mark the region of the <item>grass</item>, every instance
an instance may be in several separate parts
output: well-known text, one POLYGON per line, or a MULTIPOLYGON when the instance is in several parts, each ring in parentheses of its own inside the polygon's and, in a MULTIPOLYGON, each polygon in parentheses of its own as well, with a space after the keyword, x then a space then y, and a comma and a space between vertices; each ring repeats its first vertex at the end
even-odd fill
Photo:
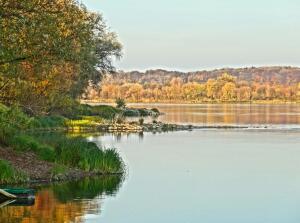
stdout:
POLYGON ((31 151, 38 155, 39 158, 46 161, 53 162, 70 167, 78 168, 82 170, 87 171, 104 174, 120 173, 124 172, 124 165, 122 160, 118 153, 113 149, 107 149, 103 150, 98 148, 96 144, 91 142, 87 142, 84 138, 80 137, 70 138, 62 134, 48 133, 50 134, 39 134, 27 135, 21 134, 12 138, 10 145, 16 150, 21 152, 24 151, 31 151))
POLYGON ((98 123, 90 119, 82 119, 80 120, 70 120, 66 121, 66 126, 69 127, 91 127, 96 125, 98 123))
POLYGON ((33 127, 38 128, 51 128, 60 127, 64 127, 66 124, 67 119, 65 117, 61 116, 42 116, 38 117, 35 117, 35 119, 33 127))
POLYGON ((73 137, 75 138, 68 137, 62 134, 54 133, 50 133, 46 134, 35 134, 35 138, 39 143, 47 145, 53 148, 55 155, 55 161, 56 163, 71 167, 75 167, 83 170, 88 171, 105 174, 116 173, 120 173, 124 172, 124 164, 121 158, 117 152, 113 149, 99 149, 95 143, 91 142, 87 142, 84 138, 80 137, 73 137))
POLYGON ((27 180, 27 176, 23 173, 13 168, 9 162, 0 159, 0 184, 8 184, 18 182, 24 182, 27 180))
POLYGON ((59 175, 63 175, 67 173, 68 172, 68 168, 66 166, 58 164, 55 164, 52 170, 51 169, 51 174, 53 178, 54 178, 59 175))
MULTIPOLYGON (((55 117, 45 117, 33 118, 29 117, 23 113, 17 108, 10 108, 0 105, 0 147, 1 145, 9 146, 20 152, 31 151, 38 155, 39 159, 55 163, 58 165, 53 171, 53 175, 64 170, 60 167, 62 166, 78 168, 82 170, 96 173, 109 174, 121 173, 124 172, 124 165, 122 160, 118 153, 113 149, 101 149, 94 143, 85 141, 85 138, 79 137, 72 138, 60 133, 48 134, 38 134, 33 131, 26 131, 35 129, 38 127, 50 127, 70 124, 79 125, 86 125, 102 120, 98 117, 82 117, 86 119, 68 122, 65 118, 57 116, 55 117)), ((7 182, 17 180, 18 177, 22 177, 8 164, 4 160, 1 164, 1 182, 3 174, 3 177, 7 182)))
POLYGON ((55 152, 53 148, 45 144, 42 144, 32 137, 28 135, 22 134, 12 137, 10 144, 15 150, 22 152, 27 151, 31 151, 38 155, 39 158, 46 161, 53 162, 55 161, 56 157, 56 156, 55 152))

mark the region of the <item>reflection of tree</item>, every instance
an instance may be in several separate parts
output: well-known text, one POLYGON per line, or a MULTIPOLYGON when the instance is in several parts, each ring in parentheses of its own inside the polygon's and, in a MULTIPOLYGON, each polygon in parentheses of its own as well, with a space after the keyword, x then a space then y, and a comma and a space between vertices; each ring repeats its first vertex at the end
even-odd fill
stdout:
POLYGON ((144 139, 144 134, 145 133, 141 132, 139 134, 138 132, 139 139, 142 140, 144 139))
POLYGON ((116 194, 122 182, 123 177, 117 176, 110 176, 108 177, 102 177, 83 180, 76 182, 71 182, 60 184, 56 184, 48 188, 44 188, 40 189, 36 196, 35 205, 30 207, 14 206, 7 206, 3 208, 0 208, 0 222, 11 223, 46 223, 53 222, 57 223, 74 222, 83 222, 82 216, 88 211, 93 211, 95 215, 100 213, 100 203, 96 200, 91 200, 98 196, 105 195, 111 195, 116 194))

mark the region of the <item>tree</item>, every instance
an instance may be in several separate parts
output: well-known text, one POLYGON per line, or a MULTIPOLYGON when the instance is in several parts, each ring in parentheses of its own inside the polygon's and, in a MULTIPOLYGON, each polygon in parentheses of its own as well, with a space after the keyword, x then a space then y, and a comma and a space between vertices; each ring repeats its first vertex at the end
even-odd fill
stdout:
POLYGON ((222 88, 222 100, 229 101, 233 101, 235 99, 236 95, 236 85, 234 83, 230 82, 226 83, 222 88))
POLYGON ((111 58, 120 56, 121 45, 117 40, 116 35, 108 30, 101 15, 89 12, 85 7, 74 0, 59 0, 55 1, 45 0, 28 0, 24 1, 8 0, 0 0, 0 98, 0 102, 7 104, 17 103, 33 113, 47 113, 54 110, 59 110, 65 99, 75 99, 79 97, 90 83, 97 84, 103 73, 114 71, 111 58))

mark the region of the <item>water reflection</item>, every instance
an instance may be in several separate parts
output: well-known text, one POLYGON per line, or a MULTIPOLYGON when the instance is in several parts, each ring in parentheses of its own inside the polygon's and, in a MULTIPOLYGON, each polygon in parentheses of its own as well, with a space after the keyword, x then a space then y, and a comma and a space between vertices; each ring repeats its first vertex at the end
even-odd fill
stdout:
MULTIPOLYGON (((300 106, 296 104, 284 104, 280 105, 268 104, 212 104, 190 105, 152 104, 149 105, 145 104, 137 104, 129 106, 140 107, 150 107, 148 108, 156 107, 165 114, 158 118, 159 121, 174 123, 197 124, 215 125, 220 124, 228 125, 233 124, 241 124, 245 125, 250 124, 300 124, 300 106)), ((153 118, 147 118, 146 121, 151 122, 153 118)))
POLYGON ((17 206, 13 204, 0 208, 0 222, 11 223, 45 223, 54 222, 58 223, 71 222, 84 222, 84 215, 89 214, 100 215, 102 200, 108 196, 114 196, 118 191, 122 183, 123 178, 119 176, 110 176, 108 177, 103 177, 91 178, 75 182, 70 182, 59 184, 54 184, 50 186, 38 186, 35 203, 33 206, 17 206))

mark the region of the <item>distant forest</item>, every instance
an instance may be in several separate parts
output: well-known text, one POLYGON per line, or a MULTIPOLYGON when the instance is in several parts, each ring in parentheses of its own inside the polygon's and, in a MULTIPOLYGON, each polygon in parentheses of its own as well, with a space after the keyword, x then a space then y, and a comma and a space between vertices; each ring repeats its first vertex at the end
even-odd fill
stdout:
POLYGON ((236 102, 259 101, 299 101, 300 97, 300 68, 290 67, 253 67, 249 68, 243 68, 235 69, 231 68, 208 71, 187 72, 189 73, 161 70, 151 70, 144 72, 133 71, 131 72, 119 72, 107 75, 102 81, 97 88, 93 87, 89 87, 84 95, 85 99, 101 101, 111 101, 117 98, 122 98, 129 102, 204 102, 236 102))

